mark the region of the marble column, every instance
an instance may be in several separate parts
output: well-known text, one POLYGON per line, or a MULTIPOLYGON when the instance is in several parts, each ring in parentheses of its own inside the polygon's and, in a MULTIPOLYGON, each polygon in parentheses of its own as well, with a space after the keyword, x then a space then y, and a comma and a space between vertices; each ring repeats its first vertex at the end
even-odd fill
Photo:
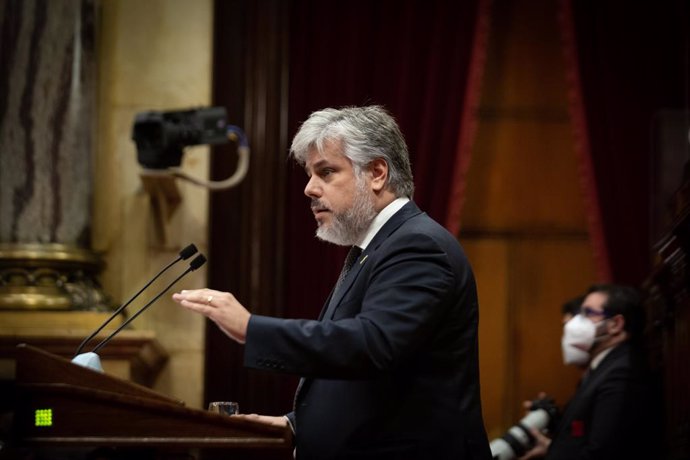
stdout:
POLYGON ((77 310, 105 309, 108 302, 95 278, 102 265, 100 257, 90 250, 90 235, 95 121, 96 79, 95 30, 98 0, 0 0, 0 309, 77 310))

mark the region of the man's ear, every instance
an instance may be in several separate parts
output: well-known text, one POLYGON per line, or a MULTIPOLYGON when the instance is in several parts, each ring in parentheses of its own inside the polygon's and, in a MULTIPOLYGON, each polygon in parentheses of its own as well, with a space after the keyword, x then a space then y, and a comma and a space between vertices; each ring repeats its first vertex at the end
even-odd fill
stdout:
POLYGON ((386 161, 382 158, 378 158, 371 161, 368 166, 369 171, 372 175, 371 186, 373 191, 378 192, 384 189, 387 183, 388 179, 388 165, 386 161))
POLYGON ((609 322, 610 326, 609 327, 609 331, 612 335, 616 335, 620 333, 625 330, 625 318, 621 313, 612 317, 609 322))

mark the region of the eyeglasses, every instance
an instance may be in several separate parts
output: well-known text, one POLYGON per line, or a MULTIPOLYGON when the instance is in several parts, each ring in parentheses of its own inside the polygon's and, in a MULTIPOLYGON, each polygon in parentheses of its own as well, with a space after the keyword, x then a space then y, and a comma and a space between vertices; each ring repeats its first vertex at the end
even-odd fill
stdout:
POLYGON ((580 314, 587 318, 598 317, 607 318, 610 316, 604 311, 602 311, 596 310, 590 307, 582 307, 580 310, 580 314))

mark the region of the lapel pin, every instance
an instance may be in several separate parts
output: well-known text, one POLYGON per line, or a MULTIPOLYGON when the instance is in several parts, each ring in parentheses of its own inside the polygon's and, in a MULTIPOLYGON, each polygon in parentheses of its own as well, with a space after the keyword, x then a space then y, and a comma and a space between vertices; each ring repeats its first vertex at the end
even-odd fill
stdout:
POLYGON ((367 255, 365 255, 359 263, 361 265, 363 264, 368 257, 368 253, 367 255))

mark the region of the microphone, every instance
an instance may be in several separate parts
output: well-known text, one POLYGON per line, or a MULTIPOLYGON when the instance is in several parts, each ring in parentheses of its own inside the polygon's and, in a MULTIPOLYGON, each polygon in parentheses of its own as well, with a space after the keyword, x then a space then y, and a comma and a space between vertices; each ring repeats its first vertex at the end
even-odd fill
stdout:
POLYGON ((185 260, 199 251, 194 244, 190 244, 181 250, 177 258, 171 262, 154 276, 149 282, 120 307, 97 329, 81 342, 75 353, 75 357, 80 354, 85 345, 90 341, 108 324, 119 314, 148 287, 165 272, 174 265, 181 260, 185 260))
POLYGON ((124 322, 114 331, 97 345, 91 352, 95 354, 99 350, 124 328, 148 308, 164 294, 183 277, 205 264, 206 260, 202 253, 197 256, 190 263, 190 267, 177 277, 152 299, 141 308, 133 315, 124 322))
POLYGON ((73 363, 101 372, 104 372, 97 352, 125 327, 148 308, 172 287, 176 283, 183 277, 189 273, 199 268, 205 264, 206 260, 202 253, 200 254, 190 262, 189 268, 182 273, 169 284, 151 300, 138 310, 134 315, 129 318, 107 337, 100 342, 91 352, 79 354, 72 359, 73 363))

